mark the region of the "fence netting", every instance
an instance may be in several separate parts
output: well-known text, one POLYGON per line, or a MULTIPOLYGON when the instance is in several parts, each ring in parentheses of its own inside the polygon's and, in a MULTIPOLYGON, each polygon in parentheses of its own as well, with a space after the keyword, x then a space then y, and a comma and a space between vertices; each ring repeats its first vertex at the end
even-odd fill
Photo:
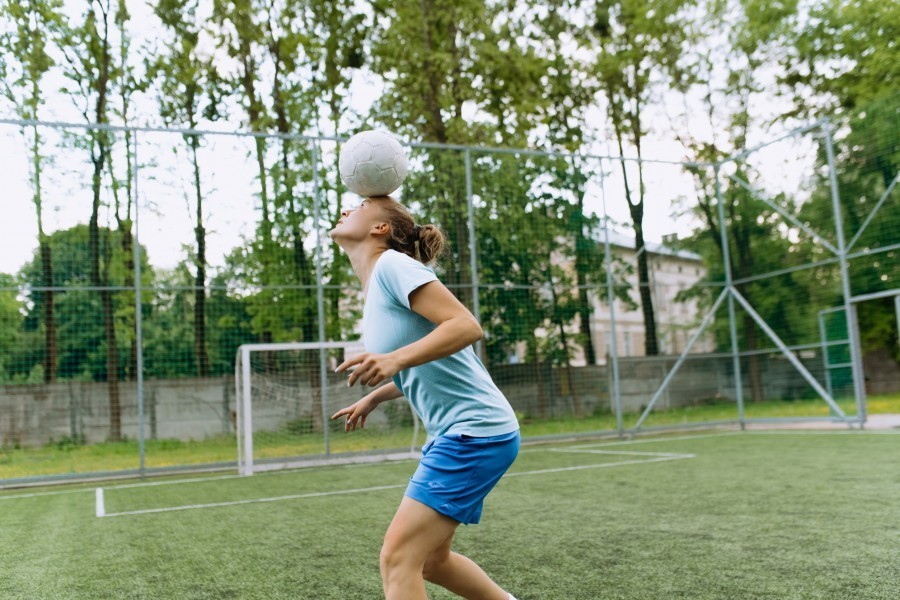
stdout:
MULTIPOLYGON (((516 150, 408 145, 410 173, 398 195, 421 224, 434 223, 447 235, 448 251, 434 268, 442 280, 479 319, 486 333, 475 349, 532 436, 745 422, 780 417, 859 418, 862 391, 879 392, 880 379, 864 370, 862 357, 880 353, 896 359, 900 215, 897 187, 898 141, 885 133, 898 129, 855 126, 835 131, 820 123, 711 165, 516 150)), ((337 171, 338 142, 298 137, 26 124, 0 126, 2 146, 22 149, 9 159, 7 190, 15 205, 5 217, 11 268, 0 279, 0 482, 124 471, 233 466, 237 459, 235 356, 241 344, 359 340, 363 295, 349 260, 327 234, 343 211, 360 203, 342 184, 337 171)), ((308 350, 255 354, 253 366, 260 404, 260 450, 270 459, 308 455, 340 455, 408 446, 414 420, 403 402, 373 419, 373 429, 392 433, 354 438, 323 419, 318 353, 308 350)), ((359 399, 327 376, 328 412, 359 399)))

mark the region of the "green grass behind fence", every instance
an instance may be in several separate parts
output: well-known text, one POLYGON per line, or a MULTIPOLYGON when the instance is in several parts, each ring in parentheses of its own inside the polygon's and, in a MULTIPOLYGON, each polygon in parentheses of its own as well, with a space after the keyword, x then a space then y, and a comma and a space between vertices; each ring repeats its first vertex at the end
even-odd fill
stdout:
MULTIPOLYGON (((140 468, 137 440, 87 445, 78 445, 65 440, 39 448, 0 448, 0 480, 51 475, 123 471, 140 468)), ((145 441, 146 468, 161 468, 234 462, 237 458, 236 440, 233 435, 221 435, 202 440, 186 441, 149 439, 145 441)), ((570 417, 548 420, 536 419, 523 415, 522 432, 525 438, 616 430, 616 415, 603 413, 578 418, 570 417)), ((737 417, 734 402, 654 411, 644 423, 645 427, 677 425, 717 421, 735 421, 737 417)), ((340 452, 361 452, 404 448, 412 437, 412 429, 395 429, 382 432, 369 431, 362 435, 337 431, 332 432, 332 442, 340 452)), ((321 454, 325 445, 321 433, 278 436, 268 440, 260 437, 254 447, 257 460, 321 454)), ((821 400, 801 400, 788 402, 776 401, 747 404, 746 416, 754 418, 797 417, 829 417, 829 407, 821 400)), ((900 414, 900 394, 873 396, 867 400, 869 414, 900 414)), ((857 414, 854 401, 844 400, 838 403, 847 414, 857 414)), ((633 413, 624 416, 624 427, 633 427, 640 415, 633 413)))

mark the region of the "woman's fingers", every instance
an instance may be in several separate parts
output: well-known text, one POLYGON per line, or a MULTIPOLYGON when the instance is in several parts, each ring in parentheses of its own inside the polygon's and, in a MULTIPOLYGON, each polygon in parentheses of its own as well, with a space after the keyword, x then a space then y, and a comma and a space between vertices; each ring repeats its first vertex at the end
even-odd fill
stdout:
POLYGON ((364 353, 359 355, 352 357, 346 360, 338 366, 335 370, 335 372, 340 373, 352 366, 358 364, 364 360, 368 353, 364 353))
POLYGON ((368 357, 357 366, 348 378, 348 386, 351 387, 358 382, 362 385, 374 386, 386 380, 387 378, 378 360, 374 357, 368 357))

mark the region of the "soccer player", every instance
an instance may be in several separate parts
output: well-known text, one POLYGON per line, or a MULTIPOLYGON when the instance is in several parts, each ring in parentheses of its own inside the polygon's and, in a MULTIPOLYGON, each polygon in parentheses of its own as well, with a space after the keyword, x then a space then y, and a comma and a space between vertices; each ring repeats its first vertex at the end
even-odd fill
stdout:
POLYGON ((427 266, 439 258, 444 247, 444 235, 435 225, 416 225, 407 208, 389 196, 365 199, 356 209, 343 211, 330 236, 346 252, 364 289, 363 340, 366 352, 339 364, 337 372, 350 371, 348 385, 380 386, 354 404, 335 413, 333 419, 345 418, 345 430, 364 427, 367 415, 381 403, 405 395, 424 424, 429 439, 399 507, 386 533, 380 556, 380 568, 386 600, 426 600, 425 579, 469 600, 516 600, 493 581, 475 562, 451 550, 453 536, 460 523, 475 524, 480 520, 484 498, 510 466, 519 452, 519 426, 513 410, 470 346, 484 335, 479 323, 427 266))

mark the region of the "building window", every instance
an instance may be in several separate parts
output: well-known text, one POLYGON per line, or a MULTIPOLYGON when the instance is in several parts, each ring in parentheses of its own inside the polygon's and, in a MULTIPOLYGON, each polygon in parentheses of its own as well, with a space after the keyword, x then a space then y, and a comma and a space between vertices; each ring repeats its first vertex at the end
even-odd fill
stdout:
POLYGON ((626 332, 622 335, 624 336, 625 356, 632 356, 633 354, 632 345, 632 341, 631 332, 626 332))

